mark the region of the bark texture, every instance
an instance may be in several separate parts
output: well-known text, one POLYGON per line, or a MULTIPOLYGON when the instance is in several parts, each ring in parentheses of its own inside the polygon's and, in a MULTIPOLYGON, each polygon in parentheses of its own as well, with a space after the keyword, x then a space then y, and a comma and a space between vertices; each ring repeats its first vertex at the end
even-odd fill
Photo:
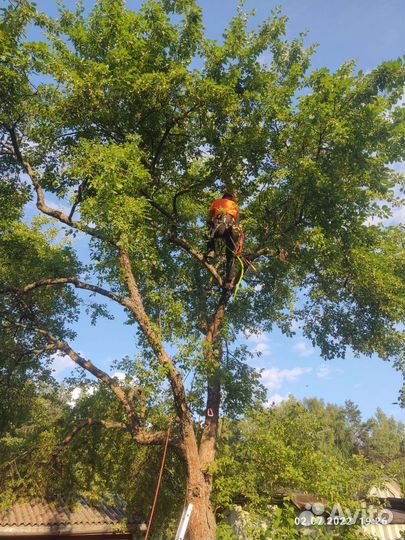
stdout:
MULTIPOLYGON (((226 312, 226 308, 239 277, 235 277, 223 291, 211 322, 205 321, 204 364, 207 370, 207 398, 205 423, 200 443, 198 443, 191 412, 189 408, 184 382, 173 361, 165 349, 158 331, 145 310, 143 302, 132 266, 130 253, 123 247, 124 243, 117 239, 108 238, 96 228, 72 219, 73 211, 68 215, 47 205, 40 181, 40 176, 22 156, 20 150, 16 133, 12 130, 10 134, 14 151, 14 157, 30 178, 36 195, 37 208, 44 214, 54 218, 62 223, 107 243, 117 252, 122 276, 127 288, 128 296, 123 297, 96 285, 85 283, 74 276, 59 278, 47 278, 27 285, 16 292, 20 297, 42 287, 63 286, 72 286, 102 295, 119 304, 131 312, 160 363, 165 369, 171 387, 175 409, 181 426, 181 439, 171 439, 171 444, 182 450, 187 468, 188 476, 185 502, 194 504, 187 535, 190 540, 214 540, 216 536, 216 526, 215 515, 211 504, 212 478, 210 466, 215 459, 221 396, 220 370, 221 356, 220 329, 226 312)), ((77 425, 61 444, 61 448, 84 428, 97 424, 110 429, 128 429, 138 444, 161 444, 165 437, 165 432, 148 432, 142 425, 133 408, 132 401, 119 383, 71 348, 69 344, 48 332, 31 321, 30 328, 45 338, 51 348, 63 351, 76 363, 105 383, 117 397, 127 414, 129 421, 129 425, 108 422, 96 419, 88 419, 77 425)), ((223 287, 223 280, 215 268, 206 261, 204 255, 174 232, 170 232, 170 240, 200 262, 210 273, 218 285, 223 287)), ((173 221, 172 215, 155 205, 157 209, 173 221)))

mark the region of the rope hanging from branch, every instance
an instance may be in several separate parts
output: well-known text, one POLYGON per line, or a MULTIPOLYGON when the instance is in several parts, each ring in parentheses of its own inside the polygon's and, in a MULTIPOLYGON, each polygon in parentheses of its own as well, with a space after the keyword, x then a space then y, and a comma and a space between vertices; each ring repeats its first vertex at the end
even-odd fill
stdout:
POLYGON ((148 539, 152 524, 156 505, 159 493, 162 478, 166 459, 171 430, 171 424, 170 422, 168 429, 165 445, 160 471, 153 504, 152 507, 148 525, 145 537, 145 540, 148 539))

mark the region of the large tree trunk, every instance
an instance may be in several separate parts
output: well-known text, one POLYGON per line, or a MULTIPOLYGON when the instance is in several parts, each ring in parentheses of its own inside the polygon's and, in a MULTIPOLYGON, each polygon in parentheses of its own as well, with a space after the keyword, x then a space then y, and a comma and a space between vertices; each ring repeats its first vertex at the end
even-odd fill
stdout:
POLYGON ((206 346, 204 360, 209 371, 208 378, 206 414, 204 430, 201 438, 199 450, 195 455, 187 454, 187 442, 185 438, 186 450, 186 460, 188 468, 188 480, 186 500, 186 504, 193 503, 193 510, 188 529, 188 539, 193 540, 216 540, 216 523, 215 516, 211 503, 211 496, 213 484, 212 474, 209 467, 215 461, 218 432, 221 395, 220 368, 222 353, 222 348, 218 341, 219 331, 225 312, 225 308, 230 297, 230 291, 224 291, 213 320, 208 330, 205 341, 206 346))
POLYGON ((193 505, 193 509, 189 523, 187 537, 191 540, 216 540, 216 521, 210 500, 211 488, 205 481, 203 474, 198 474, 198 478, 189 478, 187 489, 186 505, 191 502, 193 505))
POLYGON ((196 457, 197 464, 195 465, 189 461, 188 481, 186 503, 193 503, 193 512, 191 517, 188 531, 188 535, 191 540, 214 540, 216 537, 216 521, 211 502, 211 496, 213 484, 212 474, 209 469, 216 456, 216 446, 219 422, 220 388, 219 374, 218 372, 210 378, 208 386, 207 411, 206 421, 200 444, 198 455, 196 457))
POLYGON ((216 445, 218 430, 220 398, 220 389, 219 374, 217 373, 209 379, 207 409, 211 414, 207 414, 204 430, 198 451, 194 431, 187 441, 185 436, 185 453, 188 470, 188 477, 186 499, 186 504, 193 503, 193 510, 189 524, 187 537, 191 540, 216 540, 216 519, 211 503, 211 496, 213 484, 212 474, 209 469, 210 465, 214 462, 216 454, 216 445))
POLYGON ((216 453, 216 446, 218 419, 217 415, 209 419, 210 420, 205 427, 200 447, 199 456, 199 468, 198 473, 195 477, 190 470, 187 491, 187 502, 192 502, 194 507, 189 527, 189 539, 194 540, 200 539, 213 540, 216 538, 216 521, 214 512, 211 503, 211 496, 213 485, 213 481, 212 474, 209 469, 210 465, 214 462, 216 453))
POLYGON ((195 441, 190 440, 185 442, 185 451, 188 470, 188 476, 186 496, 186 505, 193 503, 193 509, 189 524, 187 537, 191 540, 215 540, 216 536, 216 522, 214 513, 210 502, 212 487, 212 482, 211 475, 206 474, 202 465, 195 441))
POLYGON ((212 488, 212 476, 207 468, 214 461, 218 426, 220 399, 220 382, 219 377, 220 347, 214 348, 225 312, 225 308, 231 294, 229 290, 224 289, 212 322, 206 336, 205 362, 208 369, 208 392, 206 421, 199 452, 196 434, 194 430, 192 414, 189 409, 183 379, 162 344, 161 338, 156 332, 151 321, 145 311, 140 293, 132 270, 130 257, 127 251, 121 248, 120 255, 121 267, 124 273, 131 298, 129 306, 161 364, 167 368, 168 376, 173 394, 175 408, 182 427, 183 450, 188 473, 186 504, 193 503, 193 509, 188 528, 188 537, 192 540, 216 540, 216 523, 210 500, 212 488))

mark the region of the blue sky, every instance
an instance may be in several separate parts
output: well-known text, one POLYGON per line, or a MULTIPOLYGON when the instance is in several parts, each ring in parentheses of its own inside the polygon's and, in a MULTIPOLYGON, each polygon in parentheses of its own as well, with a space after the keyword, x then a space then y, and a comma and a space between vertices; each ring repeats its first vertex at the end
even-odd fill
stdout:
MULTIPOLYGON (((260 353, 253 362, 254 367, 263 369, 263 381, 267 386, 269 400, 278 402, 293 393, 298 398, 315 396, 341 405, 347 398, 358 403, 365 417, 372 415, 378 407, 402 420, 404 412, 395 404, 403 377, 388 363, 375 358, 355 357, 350 353, 345 360, 323 361, 318 352, 302 337, 299 330, 294 338, 286 338, 276 329, 271 335, 256 335, 247 337, 246 342, 251 350, 260 353)), ((289 17, 287 37, 293 38, 303 31, 308 31, 306 43, 319 43, 313 62, 314 67, 327 67, 333 70, 347 60, 355 60, 360 70, 369 71, 384 60, 397 58, 405 53, 405 3, 401 0, 288 0, 280 3, 267 0, 247 0, 244 7, 248 11, 255 8, 256 14, 252 21, 253 26, 268 17, 276 6, 281 5, 282 13, 289 17)), ((90 327, 86 316, 82 315, 77 329, 79 335, 74 346, 107 371, 113 360, 134 352, 134 339, 128 326, 122 324, 125 318, 118 308, 113 307, 112 312, 117 316, 114 322, 100 319, 96 327, 90 327)), ((220 39, 224 29, 236 10, 237 2, 233 0, 199 0, 203 9, 208 38, 220 39)), ((59 378, 69 374, 69 362, 60 357, 54 364, 59 378)), ((55 15, 57 7, 55 2, 38 0, 38 8, 55 15)), ((405 211, 399 209, 395 220, 405 221, 405 211)), ((131 9, 139 6, 139 2, 127 1, 131 9)), ((91 6, 93 2, 86 0, 86 6, 91 6)), ((398 165, 398 170, 404 170, 403 166, 398 165)), ((74 5, 69 0, 66 5, 74 5)))

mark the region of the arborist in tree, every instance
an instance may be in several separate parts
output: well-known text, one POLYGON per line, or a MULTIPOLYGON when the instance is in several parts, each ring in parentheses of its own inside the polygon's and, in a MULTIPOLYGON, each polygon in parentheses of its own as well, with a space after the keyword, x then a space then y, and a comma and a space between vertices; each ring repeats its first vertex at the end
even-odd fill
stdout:
POLYGON ((220 239, 224 241, 226 248, 226 285, 229 285, 233 277, 235 257, 242 253, 244 242, 244 235, 239 220, 239 207, 233 194, 226 191, 222 198, 216 200, 211 204, 208 220, 207 222, 210 230, 210 239, 207 245, 207 251, 206 258, 211 259, 216 256, 215 241, 220 239))

